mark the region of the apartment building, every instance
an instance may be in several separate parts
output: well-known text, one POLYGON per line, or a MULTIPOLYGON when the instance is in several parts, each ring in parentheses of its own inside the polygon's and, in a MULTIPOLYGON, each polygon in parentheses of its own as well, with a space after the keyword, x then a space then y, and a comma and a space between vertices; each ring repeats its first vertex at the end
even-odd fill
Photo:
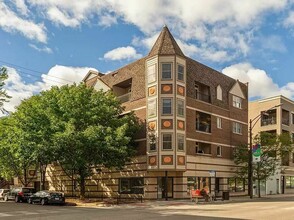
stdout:
MULTIPOLYGON (((205 187, 217 193, 227 190, 237 194, 246 194, 246 185, 244 179, 235 178, 235 172, 236 166, 233 161, 233 149, 241 144, 247 144, 248 136, 248 86, 204 65, 184 55, 168 28, 164 27, 148 55, 108 74, 104 74, 91 71, 85 76, 84 81, 88 86, 92 86, 96 89, 110 90, 118 97, 125 109, 125 115, 132 110, 145 124, 144 129, 136 135, 137 154, 131 163, 127 164, 124 170, 120 171, 101 169, 87 182, 87 196, 108 197, 120 194, 143 194, 145 199, 189 198, 190 189, 201 189, 205 187)), ((64 177, 60 182, 60 190, 64 190, 70 194, 74 189, 72 182, 64 177)), ((49 175, 57 174, 63 176, 61 171, 56 170, 49 175)))
MULTIPOLYGON (((279 135, 283 133, 289 133, 293 139, 294 135, 294 101, 291 100, 283 96, 277 96, 258 100, 249 103, 249 119, 253 119, 259 115, 261 115, 260 121, 257 122, 252 131, 253 132, 253 136, 257 134, 262 131, 265 132, 270 132, 279 135), (262 114, 265 110, 267 114, 262 114)), ((294 153, 290 153, 281 159, 281 165, 278 169, 276 173, 267 181, 262 184, 261 192, 264 194, 294 193, 294 153)))

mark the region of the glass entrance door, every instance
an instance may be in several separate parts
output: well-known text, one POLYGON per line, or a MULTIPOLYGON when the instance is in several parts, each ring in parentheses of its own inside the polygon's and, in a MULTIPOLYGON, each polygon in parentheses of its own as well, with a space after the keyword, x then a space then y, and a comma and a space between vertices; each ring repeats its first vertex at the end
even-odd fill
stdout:
POLYGON ((165 198, 167 192, 167 197, 169 198, 173 198, 173 177, 168 177, 167 180, 167 185, 166 182, 166 177, 158 177, 158 199, 162 199, 165 198))

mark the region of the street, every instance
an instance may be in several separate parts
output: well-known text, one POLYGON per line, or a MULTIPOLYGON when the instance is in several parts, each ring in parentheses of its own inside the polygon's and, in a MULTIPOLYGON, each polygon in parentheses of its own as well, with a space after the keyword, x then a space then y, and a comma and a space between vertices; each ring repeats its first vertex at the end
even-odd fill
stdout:
POLYGON ((246 201, 232 202, 218 202, 211 204, 196 204, 186 201, 171 201, 165 202, 149 201, 142 204, 124 205, 108 207, 89 208, 62 206, 51 206, 31 205, 24 203, 17 204, 13 202, 0 202, 0 220, 9 219, 66 219, 72 220, 77 219, 100 219, 104 220, 115 219, 125 220, 140 219, 179 219, 183 220, 187 219, 206 220, 218 220, 251 219, 256 219, 260 220, 270 218, 271 220, 280 219, 282 220, 293 219, 294 213, 294 197, 284 197, 286 198, 255 199, 251 202, 246 201))

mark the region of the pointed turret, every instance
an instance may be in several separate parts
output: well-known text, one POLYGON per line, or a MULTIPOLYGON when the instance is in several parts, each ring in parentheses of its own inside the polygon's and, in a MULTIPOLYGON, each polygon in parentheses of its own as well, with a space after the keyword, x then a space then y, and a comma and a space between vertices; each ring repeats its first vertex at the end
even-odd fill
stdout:
POLYGON ((178 55, 184 57, 186 57, 185 56, 178 45, 174 38, 170 32, 167 26, 164 26, 160 34, 152 48, 150 52, 149 51, 149 56, 160 55, 178 55))

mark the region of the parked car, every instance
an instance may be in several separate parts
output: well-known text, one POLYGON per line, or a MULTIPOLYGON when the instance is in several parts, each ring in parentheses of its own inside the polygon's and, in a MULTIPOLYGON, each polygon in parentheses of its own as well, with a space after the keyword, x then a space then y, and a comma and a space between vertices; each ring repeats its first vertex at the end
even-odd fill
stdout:
POLYGON ((0 200, 4 200, 4 196, 5 196, 8 191, 9 193, 9 189, 0 189, 0 200))
POLYGON ((58 204, 63 205, 65 204, 65 200, 64 193, 60 192, 52 191, 48 191, 44 190, 46 191, 40 191, 32 195, 28 198, 28 203, 32 204, 35 203, 40 203, 41 205, 52 204, 58 204))
POLYGON ((16 202, 26 202, 28 197, 32 195, 32 194, 36 192, 36 190, 34 188, 30 187, 19 187, 17 188, 13 188, 8 192, 4 195, 4 200, 6 201, 10 200, 14 200, 16 202))

